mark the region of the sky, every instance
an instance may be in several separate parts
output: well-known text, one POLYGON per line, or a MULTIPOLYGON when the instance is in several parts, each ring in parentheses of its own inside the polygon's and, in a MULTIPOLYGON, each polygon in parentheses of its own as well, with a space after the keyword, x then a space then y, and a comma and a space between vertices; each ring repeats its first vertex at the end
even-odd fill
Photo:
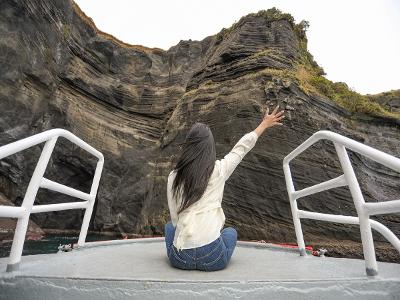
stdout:
POLYGON ((227 28, 246 14, 273 7, 292 14, 298 23, 303 19, 309 21, 310 26, 307 32, 309 50, 319 65, 323 67, 329 80, 346 82, 353 90, 363 94, 373 94, 400 88, 400 0, 241 0, 140 0, 74 0, 83 11, 92 18, 99 29, 113 35, 119 39, 130 44, 161 48, 166 50, 181 40, 201 40, 210 35, 217 34, 223 27, 227 28))

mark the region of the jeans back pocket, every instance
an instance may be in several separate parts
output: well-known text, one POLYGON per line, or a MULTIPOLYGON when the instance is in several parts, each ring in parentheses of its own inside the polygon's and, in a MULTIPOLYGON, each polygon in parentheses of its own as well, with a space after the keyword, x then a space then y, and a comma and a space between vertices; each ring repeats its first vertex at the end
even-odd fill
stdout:
POLYGON ((214 271, 222 269, 226 267, 227 263, 226 248, 221 240, 216 244, 214 243, 207 248, 204 250, 209 250, 200 257, 198 257, 198 265, 199 269, 207 271, 214 271))
POLYGON ((169 254, 169 259, 172 265, 173 266, 180 269, 192 269, 192 265, 190 261, 184 257, 183 253, 179 253, 179 251, 173 246, 171 246, 170 255, 169 254))

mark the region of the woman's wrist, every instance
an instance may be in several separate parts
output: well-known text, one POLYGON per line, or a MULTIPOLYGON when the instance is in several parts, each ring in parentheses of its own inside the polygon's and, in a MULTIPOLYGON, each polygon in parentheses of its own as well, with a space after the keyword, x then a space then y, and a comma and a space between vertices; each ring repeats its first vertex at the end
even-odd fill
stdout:
POLYGON ((261 122, 258 127, 254 130, 258 136, 259 137, 261 136, 268 127, 264 122, 261 122))

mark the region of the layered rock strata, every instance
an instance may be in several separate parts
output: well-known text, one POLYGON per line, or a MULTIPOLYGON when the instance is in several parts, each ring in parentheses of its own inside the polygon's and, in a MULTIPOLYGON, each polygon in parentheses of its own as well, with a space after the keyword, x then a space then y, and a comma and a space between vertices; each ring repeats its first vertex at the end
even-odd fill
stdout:
MULTIPOLYGON (((222 158, 242 135, 254 129, 260 120, 261 112, 265 106, 279 104, 288 111, 284 126, 268 130, 226 183, 223 205, 227 224, 238 228, 239 238, 286 242, 295 242, 291 215, 282 168, 282 158, 319 129, 334 131, 393 155, 399 156, 400 121, 394 117, 350 112, 316 89, 311 89, 304 83, 309 73, 319 76, 323 73, 307 51, 304 27, 294 23, 292 18, 273 9, 244 17, 231 27, 201 41, 183 41, 167 50, 128 45, 98 30, 72 1, 22 1, 4 0, 0 5, 0 146, 52 128, 65 128, 101 151, 105 157, 105 165, 91 224, 91 230, 143 234, 162 234, 164 223, 169 220, 166 196, 166 177, 173 167, 188 128, 196 121, 207 123, 214 133, 218 157, 222 158)), ((46 178, 89 192, 95 164, 94 158, 66 141, 60 141, 46 172, 46 178)), ((295 160, 292 165, 296 188, 300 189, 340 175, 341 171, 332 144, 322 141, 295 160)), ((392 200, 399 196, 399 175, 355 153, 349 153, 367 201, 381 201, 392 200)), ((26 187, 42 149, 38 146, 0 161, 0 191, 17 205, 21 204, 26 187)), ((348 188, 340 188, 299 200, 299 206, 307 210, 346 215, 356 215, 348 188)), ((332 223, 303 221, 307 240, 328 239, 359 240, 359 228, 332 223)), ((82 211, 63 211, 33 215, 32 219, 43 228, 60 229, 80 229, 82 211)), ((57 193, 39 191, 36 204, 55 203, 75 200, 57 193)), ((400 218, 394 214, 377 218, 399 235, 400 231, 400 218)))

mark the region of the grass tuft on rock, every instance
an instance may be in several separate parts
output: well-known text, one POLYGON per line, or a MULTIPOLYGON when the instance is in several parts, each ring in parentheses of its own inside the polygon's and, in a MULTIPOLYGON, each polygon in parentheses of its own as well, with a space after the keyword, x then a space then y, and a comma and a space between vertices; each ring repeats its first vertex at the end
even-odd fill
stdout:
POLYGON ((333 82, 328 79, 311 68, 301 64, 297 66, 296 75, 300 88, 305 92, 309 94, 316 94, 316 95, 328 98, 354 114, 361 113, 379 116, 382 116, 400 119, 400 114, 398 113, 391 112, 386 109, 377 102, 365 95, 360 94, 348 87, 347 83, 339 82, 333 82))

